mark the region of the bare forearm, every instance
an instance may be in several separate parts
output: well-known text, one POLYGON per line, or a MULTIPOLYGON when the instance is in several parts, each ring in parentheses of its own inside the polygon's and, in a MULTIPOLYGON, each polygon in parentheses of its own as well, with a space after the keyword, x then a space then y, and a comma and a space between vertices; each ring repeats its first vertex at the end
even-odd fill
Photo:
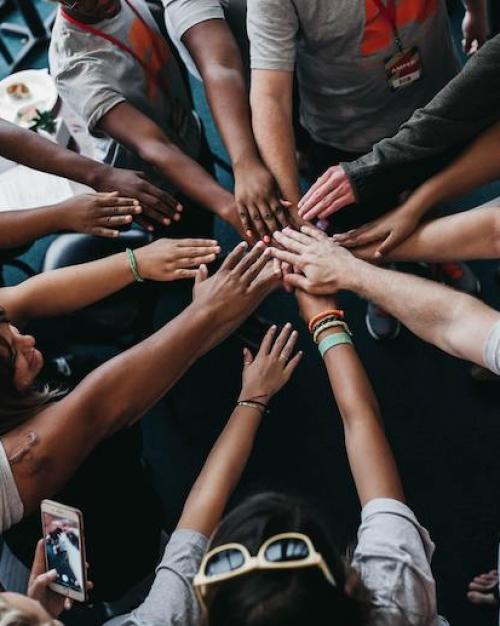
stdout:
MULTIPOLYGON (((476 209, 434 220, 422 225, 404 242, 383 256, 386 261, 444 262, 462 260, 495 259, 500 258, 500 207, 487 207, 476 209)), ((370 261, 380 261, 375 256, 379 242, 361 248, 353 249, 353 253, 360 258, 370 261)))
POLYGON ((218 439, 207 459, 203 468, 194 485, 186 502, 178 527, 194 529, 207 536, 211 535, 221 518, 227 503, 242 474, 252 450, 254 441, 262 418, 260 411, 245 407, 237 407, 234 411, 224 430, 218 439))
POLYGON ((125 252, 108 257, 88 263, 63 268, 41 274, 29 279, 16 287, 16 300, 19 304, 14 313, 9 313, 14 317, 18 317, 22 320, 66 314, 90 305, 116 292, 134 281, 125 252))
POLYGON ((3 157, 32 168, 70 179, 93 187, 96 178, 105 170, 109 169, 108 167, 64 148, 55 143, 41 137, 35 132, 24 130, 10 123, 0 120, 0 153, 3 157))
POLYGON ((346 288, 375 303, 397 318, 411 331, 424 340, 453 355, 482 365, 484 344, 492 327, 500 318, 500 314, 473 297, 461 293, 439 284, 417 277, 375 267, 361 261, 357 261, 352 273, 346 280, 346 288))
POLYGON ((294 132, 291 111, 291 104, 285 105, 272 97, 266 97, 258 92, 252 94, 252 111, 254 132, 258 147, 264 161, 276 180, 285 200, 291 202, 296 206, 301 198, 295 148, 294 132))
POLYGON ((63 228, 61 217, 61 211, 55 206, 48 206, 30 210, 10 211, 0 212, 0 248, 10 248, 20 246, 32 242, 37 239, 48 234, 57 232, 63 228))
POLYGON ((343 345, 330 349, 325 356, 325 362, 335 398, 343 420, 347 454, 360 501, 362 505, 375 497, 389 497, 404 501, 404 495, 398 472, 391 449, 385 436, 377 400, 370 382, 353 346, 343 345))

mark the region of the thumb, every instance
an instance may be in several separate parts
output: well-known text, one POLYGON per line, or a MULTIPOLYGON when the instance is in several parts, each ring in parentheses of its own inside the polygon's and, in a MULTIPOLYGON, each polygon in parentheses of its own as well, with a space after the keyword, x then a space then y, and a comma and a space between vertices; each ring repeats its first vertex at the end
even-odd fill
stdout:
POLYGON ((302 291, 310 292, 311 284, 309 280, 305 276, 298 274, 288 274, 284 277, 284 281, 287 286, 291 288, 298 288, 304 290, 302 291))
POLYGON ((245 368, 252 364, 254 359, 252 354, 250 350, 246 347, 244 347, 243 350, 243 364, 244 368, 245 368))
POLYGON ((208 270, 206 264, 201 264, 203 265, 200 265, 197 271, 195 278, 195 283, 196 285, 200 284, 205 281, 208 277, 208 270))
POLYGON ((392 232, 391 232, 378 248, 375 254, 375 258, 380 258, 391 251, 397 245, 401 242, 402 238, 397 236, 392 232))
POLYGON ((30 588, 30 597, 36 598, 52 583, 57 579, 57 571, 54 569, 38 576, 34 579, 30 588))

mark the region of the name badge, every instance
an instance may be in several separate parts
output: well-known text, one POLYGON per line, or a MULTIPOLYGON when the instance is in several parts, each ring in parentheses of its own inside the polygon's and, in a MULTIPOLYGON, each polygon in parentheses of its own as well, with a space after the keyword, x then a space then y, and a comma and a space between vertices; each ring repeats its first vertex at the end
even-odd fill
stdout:
POLYGON ((421 59, 419 51, 417 47, 400 51, 391 57, 384 62, 385 69, 388 81, 391 91, 397 91, 406 87, 417 81, 422 77, 423 71, 421 59))

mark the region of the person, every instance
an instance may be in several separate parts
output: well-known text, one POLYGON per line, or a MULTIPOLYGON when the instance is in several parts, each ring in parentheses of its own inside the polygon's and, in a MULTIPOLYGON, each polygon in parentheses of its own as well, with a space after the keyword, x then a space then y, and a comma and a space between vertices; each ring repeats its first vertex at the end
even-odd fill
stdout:
POLYGON ((24 516, 34 511, 42 499, 53 495, 60 489, 97 444, 121 428, 138 420, 173 384, 195 360, 229 335, 276 285, 276 270, 268 266, 269 254, 261 243, 245 256, 246 243, 240 244, 226 259, 218 272, 208 279, 205 263, 212 261, 218 249, 211 241, 179 241, 159 240, 136 251, 132 259, 123 253, 90 263, 46 273, 28 280, 18 286, 0 289, 0 301, 5 309, 0 326, 0 432, 1 438, 0 533, 14 525, 24 516), (58 390, 36 389, 35 382, 44 361, 32 337, 23 335, 10 321, 18 323, 31 318, 60 315, 93 303, 139 278, 166 281, 196 276, 198 283, 196 300, 171 322, 151 336, 93 371, 72 391, 61 398, 58 390))
MULTIPOLYGON (((239 45, 233 34, 235 22, 246 21, 246 1, 215 2, 207 0, 198 1, 195 12, 189 0, 164 0, 167 29, 191 74, 203 81, 210 109, 230 158, 235 180, 235 199, 238 212, 247 236, 270 242, 270 236, 275 230, 288 224, 285 208, 282 204, 274 179, 262 161, 252 131, 248 98, 247 73, 242 61, 241 36, 239 45)), ((247 43, 246 30, 243 37, 247 43)))
MULTIPOLYGON (((227 221, 238 230, 242 230, 233 195, 222 188, 202 165, 202 139, 199 124, 192 110, 180 70, 167 42, 160 32, 144 0, 113 0, 105 5, 91 0, 60 0, 60 6, 53 29, 49 53, 49 65, 61 98, 82 120, 94 137, 105 138, 106 162, 115 165, 143 169, 151 180, 175 194, 182 193, 191 208, 182 221, 191 220, 184 228, 190 236, 196 228, 206 234, 212 225, 206 215, 194 209, 200 206, 227 221)), ((177 208, 172 219, 166 217, 164 224, 173 227, 181 220, 181 213, 177 208)))
POLYGON ((497 70, 500 59, 500 36, 497 35, 485 44, 468 62, 460 73, 424 107, 417 110, 409 120, 403 123, 396 134, 375 144, 369 152, 350 163, 343 161, 340 165, 329 168, 312 186, 299 202, 299 213, 304 219, 323 218, 340 210, 356 201, 361 205, 380 202, 389 195, 395 198, 403 191, 416 188, 439 171, 464 150, 464 147, 499 121, 500 101, 500 80, 497 70))
MULTIPOLYGON (((135 215, 135 220, 147 227, 154 223, 161 223, 164 218, 175 214, 174 208, 182 209, 181 204, 168 193, 147 181, 143 172, 117 168, 90 159, 44 138, 35 133, 0 119, 0 156, 19 164, 71 180, 87 186, 101 193, 118 193, 121 197, 132 198, 138 201, 142 209, 141 213, 135 215)), ((12 228, 19 233, 28 227, 24 222, 20 227, 6 222, 5 229, 12 228)), ((1 220, 11 219, 0 215, 1 220)), ((67 207, 68 211, 72 209, 71 205, 67 207)))
MULTIPOLYGON (((436 594, 430 564, 434 546, 428 534, 407 505, 393 455, 385 435, 376 398, 351 341, 346 322, 334 298, 319 298, 300 293, 298 297, 301 312, 319 343, 344 426, 346 449, 362 510, 357 546, 349 563, 342 559, 320 517, 311 506, 279 493, 258 494, 244 501, 219 522, 228 498, 246 463, 268 398, 272 394, 273 376, 268 363, 278 356, 285 341, 282 333, 269 354, 272 345, 271 330, 254 361, 247 357, 240 400, 265 399, 262 406, 244 407, 253 414, 244 420, 238 406, 212 450, 188 498, 176 531, 172 536, 149 596, 135 612, 110 621, 107 626, 127 626, 181 623, 187 626, 204 624, 222 626, 300 625, 308 621, 320 626, 336 622, 350 624, 437 624, 436 594)), ((279 367, 283 369, 291 353, 286 353, 279 367)))
POLYGON ((395 316, 414 334, 450 354, 487 368, 496 374, 500 374, 500 313, 473 297, 421 278, 378 267, 357 258, 321 231, 310 226, 302 226, 300 233, 288 229, 282 233, 274 233, 275 240, 285 249, 272 248, 272 255, 279 259, 291 263, 298 273, 287 275, 285 280, 289 286, 317 294, 330 294, 345 289, 372 300, 395 316))
MULTIPOLYGON (((371 149, 376 142, 391 136, 418 108, 427 104, 456 74, 458 70, 444 2, 370 0, 337 4, 333 13, 329 3, 322 0, 305 2, 301 0, 256 0, 248 6, 248 30, 251 47, 252 80, 251 102, 254 131, 261 154, 277 181, 283 197, 296 208, 301 197, 292 123, 292 91, 296 63, 302 124, 310 136, 311 179, 316 179, 330 165, 352 161, 371 149)), ((336 232, 344 232, 373 219, 394 205, 389 196, 383 202, 371 203, 360 210, 351 206, 332 216, 330 227, 336 232)), ((379 340, 395 338, 399 333, 399 323, 377 307, 368 304, 366 321, 371 337, 379 340)), ((465 289, 476 282, 469 268, 460 268, 460 282, 455 273, 447 272, 449 279, 465 289)), ((464 2, 476 21, 485 23, 484 1, 464 2)))
MULTIPOLYGON (((497 161, 500 156, 500 123, 496 123, 486 131, 475 141, 454 161, 447 167, 426 181, 400 206, 377 220, 347 234, 335 236, 335 240, 347 247, 357 247, 377 243, 376 257, 380 258, 404 242, 415 230, 429 212, 443 202, 456 198, 486 183, 496 180, 500 177, 500 168, 497 161)), ((469 230, 469 240, 473 243, 471 234, 469 230)), ((457 236, 466 234, 457 231, 457 236)), ((480 243, 474 237, 475 244, 480 243)))

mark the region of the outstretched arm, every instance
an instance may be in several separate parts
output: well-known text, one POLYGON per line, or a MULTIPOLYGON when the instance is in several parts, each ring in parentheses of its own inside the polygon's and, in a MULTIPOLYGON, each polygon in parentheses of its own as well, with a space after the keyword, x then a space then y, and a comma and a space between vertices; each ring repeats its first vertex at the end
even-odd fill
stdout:
MULTIPOLYGON (((377 400, 370 382, 353 345, 341 344, 330 349, 325 353, 324 359, 333 391, 343 422, 347 455, 360 501, 363 506, 372 499, 384 497, 404 501, 404 495, 395 461, 389 444, 386 438, 377 400)), ((326 311, 338 308, 334 297, 311 296, 303 292, 296 292, 303 317, 308 322, 314 317, 326 311)), ((329 336, 343 332, 343 328, 333 327, 319 334, 318 341, 322 341, 329 336)))
POLYGON ((460 196, 483 184, 497 179, 500 175, 500 123, 497 123, 488 130, 448 167, 430 179, 414 192, 403 205, 386 215, 350 233, 336 236, 335 240, 348 247, 357 247, 378 241, 377 252, 378 256, 384 256, 405 240, 414 232, 424 215, 430 210, 441 203, 460 196))
POLYGON ((251 125, 248 91, 242 65, 239 49, 225 20, 219 19, 212 19, 197 24, 186 31, 182 39, 192 56, 202 77, 211 111, 230 157, 235 177, 235 197, 239 214, 245 228, 250 236, 262 238, 287 224, 285 213, 281 204, 274 179, 262 162, 254 138, 251 125))
MULTIPOLYGON (((126 253, 123 252, 95 261, 46 272, 31 278, 16 286, 0 289, 0 301, 11 319, 18 323, 32 319, 62 315, 84 308, 120 290, 135 281, 126 253)), ((199 264, 212 262, 220 250, 216 241, 191 239, 183 240, 160 239, 135 251, 139 274, 145 279, 161 281, 167 281, 194 277, 199 264)))
POLYGON ((176 318, 150 337, 96 369, 63 399, 48 406, 2 438, 26 512, 32 512, 42 499, 55 493, 73 473, 83 460, 98 443, 119 429, 141 418, 144 413, 163 396, 194 362, 233 331, 258 305, 276 284, 276 276, 267 269, 269 255, 258 245, 244 258, 245 245, 240 245, 227 258, 220 270, 211 279, 206 279, 206 266, 199 274, 199 284, 195 301, 176 318), (32 442, 26 451, 26 440, 32 442))
POLYGON ((248 402, 249 406, 237 405, 226 426, 211 451, 191 491, 178 524, 178 528, 195 530, 208 537, 213 533, 222 516, 228 500, 240 479, 253 447, 254 441, 266 407, 273 396, 286 384, 300 360, 301 352, 292 357, 298 333, 292 330, 291 325, 287 324, 275 340, 276 327, 272 327, 267 333, 255 359, 247 348, 244 352, 243 383, 239 401, 248 402))
POLYGON ((304 274, 286 276, 285 281, 291 286, 302 288, 310 293, 329 294, 345 289, 352 291, 377 304, 397 318, 415 334, 430 343, 455 356, 472 361, 480 365, 485 365, 485 347, 493 326, 500 321, 500 314, 477 299, 439 284, 414 276, 379 268, 354 257, 347 249, 341 247, 316 229, 306 226, 299 234, 288 230, 284 233, 276 233, 275 238, 286 250, 273 249, 273 256, 294 266, 304 274))
MULTIPOLYGON (((221 187, 211 175, 199 164, 182 151, 163 131, 155 122, 127 102, 121 102, 103 116, 98 125, 105 133, 138 154, 146 162, 159 171, 162 175, 191 200, 210 210, 236 227, 241 225, 236 213, 233 195, 221 187)), ((175 220, 181 217, 178 213, 175 220)))
POLYGON ((42 137, 35 133, 0 119, 0 156, 32 168, 66 178, 81 183, 101 192, 118 192, 123 196, 137 199, 143 206, 145 215, 153 220, 159 214, 163 217, 170 214, 178 204, 172 196, 147 182, 141 173, 123 169, 119 169, 91 160, 42 137))

